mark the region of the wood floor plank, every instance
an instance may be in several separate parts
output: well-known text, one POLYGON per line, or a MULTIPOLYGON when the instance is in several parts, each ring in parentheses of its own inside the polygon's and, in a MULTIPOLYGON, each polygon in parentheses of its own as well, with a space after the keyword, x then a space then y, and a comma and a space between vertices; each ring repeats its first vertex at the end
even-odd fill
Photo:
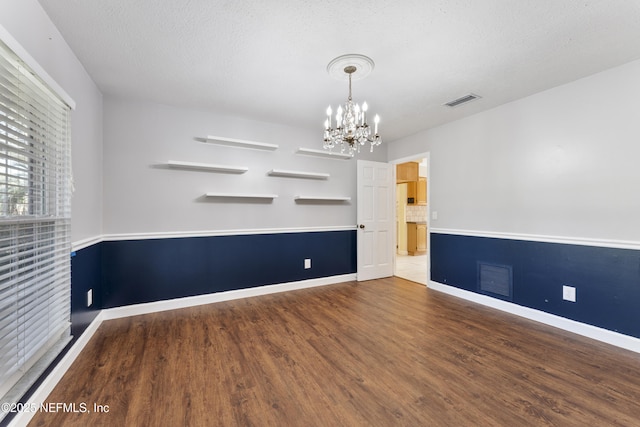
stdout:
POLYGON ((419 425, 440 426, 627 426, 640 425, 640 355, 433 291, 398 277, 364 282, 354 282, 113 320, 104 322, 46 401, 51 402, 86 403, 91 413, 37 413, 31 426, 282 426, 291 425, 319 426, 338 425, 361 426, 419 425), (109 413, 94 413, 93 404, 108 405, 109 413))

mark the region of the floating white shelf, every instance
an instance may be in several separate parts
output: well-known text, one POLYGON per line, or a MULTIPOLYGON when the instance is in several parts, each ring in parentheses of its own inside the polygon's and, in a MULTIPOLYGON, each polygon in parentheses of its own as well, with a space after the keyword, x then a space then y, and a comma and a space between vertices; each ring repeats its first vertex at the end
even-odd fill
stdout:
POLYGON ((212 164, 192 162, 180 161, 168 160, 167 165, 173 168, 188 169, 208 171, 216 172, 239 173, 239 174, 244 173, 248 171, 248 167, 235 166, 231 166, 212 164))
POLYGON ((350 201, 352 197, 336 197, 316 196, 301 195, 299 196, 295 196, 294 199, 298 201, 328 201, 341 202, 350 201))
POLYGON ((263 194, 241 193, 215 193, 211 192, 205 194, 206 197, 227 198, 241 198, 264 199, 273 199, 278 197, 278 195, 272 194, 263 194))
POLYGON ((279 146, 276 144, 265 143, 252 141, 243 140, 216 136, 211 136, 207 136, 207 142, 215 144, 247 148, 259 149, 264 150, 276 150, 279 146))
POLYGON ((353 158, 348 154, 347 154, 322 150, 305 148, 299 147, 296 153, 315 156, 331 158, 337 159, 341 159, 343 160, 353 158))
POLYGON ((327 173, 318 173, 312 172, 296 171, 276 169, 272 169, 272 170, 268 172, 268 175, 273 176, 289 177, 300 178, 323 179, 328 179, 330 175, 327 173))

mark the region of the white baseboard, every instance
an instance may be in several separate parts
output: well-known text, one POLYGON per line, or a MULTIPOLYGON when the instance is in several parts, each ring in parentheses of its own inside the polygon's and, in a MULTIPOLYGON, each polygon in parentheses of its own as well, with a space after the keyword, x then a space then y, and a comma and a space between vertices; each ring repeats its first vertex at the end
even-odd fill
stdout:
POLYGON ((355 274, 346 274, 315 279, 311 279, 287 283, 262 286, 195 296, 155 302, 131 305, 127 306, 105 309, 102 311, 104 320, 119 318, 189 307, 237 299, 295 290, 339 283, 357 280, 355 274))
MULTIPOLYGON (((28 400, 25 406, 27 407, 38 406, 46 401, 46 399, 67 371, 97 330, 103 320, 102 312, 100 312, 91 323, 44 380, 28 400)), ((13 427, 26 426, 34 416, 37 411, 21 411, 9 422, 8 426, 13 427)))
POLYGON ((474 302, 535 321, 559 328, 574 333, 619 347, 638 353, 640 353, 640 339, 562 317, 494 298, 436 282, 430 281, 428 287, 431 289, 452 295, 469 301, 474 302))

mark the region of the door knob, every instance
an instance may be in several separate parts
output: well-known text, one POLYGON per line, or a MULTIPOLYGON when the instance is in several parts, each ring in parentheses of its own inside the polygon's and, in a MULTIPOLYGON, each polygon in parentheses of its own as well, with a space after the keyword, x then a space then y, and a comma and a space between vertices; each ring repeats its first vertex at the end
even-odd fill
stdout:
POLYGON ((364 229, 365 227, 365 225, 364 224, 360 224, 359 227, 360 229, 364 229))

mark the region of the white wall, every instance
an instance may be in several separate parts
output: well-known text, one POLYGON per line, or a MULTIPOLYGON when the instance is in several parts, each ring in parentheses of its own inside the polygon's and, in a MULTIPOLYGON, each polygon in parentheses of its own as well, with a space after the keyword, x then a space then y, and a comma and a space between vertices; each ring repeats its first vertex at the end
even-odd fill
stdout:
MULTIPOLYGON (((294 154, 299 147, 322 149, 322 129, 309 130, 227 116, 205 111, 190 110, 140 101, 105 96, 104 111, 104 234, 196 232, 274 228, 356 226, 356 159, 344 160, 328 159, 294 154), (187 161, 248 167, 249 171, 242 175, 168 169, 160 165, 169 160, 187 161), (266 151, 220 146, 196 141, 211 135, 278 144, 278 151, 266 151), (280 196, 271 203, 206 199, 201 196, 208 192, 274 193, 280 196), (330 173, 329 180, 298 179, 267 176, 267 171, 275 169, 330 173), (300 204, 294 202, 294 195, 351 196, 351 203, 327 204, 300 204)), ((357 158, 386 161, 386 150, 378 146, 374 155, 363 154, 357 158)))
POLYGON ((37 1, 33 0, 3 0, 0 16, 0 23, 38 63, 76 102, 76 109, 72 114, 72 144, 75 191, 72 201, 72 242, 96 237, 102 234, 102 96, 92 80, 37 1))
POLYGON ((394 160, 429 151, 431 156, 430 212, 437 211, 438 219, 431 222, 433 228, 532 234, 580 238, 640 241, 640 165, 640 108, 637 102, 640 97, 640 60, 540 93, 394 142, 388 148, 389 159, 394 160))
MULTIPOLYGON (((72 203, 72 241, 77 242, 107 234, 225 230, 267 228, 353 226, 356 220, 355 160, 341 161, 296 155, 292 152, 299 147, 321 148, 321 130, 306 130, 274 124, 256 122, 202 111, 194 111, 120 99, 105 100, 104 113, 102 95, 42 8, 36 0, 5 0, 2 5, 0 23, 76 102, 76 109, 72 114, 73 167, 75 187, 72 203), (244 175, 226 175, 168 170, 154 166, 169 159, 245 165, 251 169, 244 175), (276 143, 282 147, 274 153, 203 145, 193 140, 211 134, 276 143), (200 196, 208 191, 276 192, 279 196, 272 204, 248 203, 219 203, 201 200, 200 196), (327 172, 332 176, 326 181, 266 177, 266 172, 273 168, 327 172), (294 204, 293 195, 304 194, 353 197, 350 204, 294 204)), ((381 146, 373 155, 363 154, 357 158, 386 161, 386 146, 381 146)))

